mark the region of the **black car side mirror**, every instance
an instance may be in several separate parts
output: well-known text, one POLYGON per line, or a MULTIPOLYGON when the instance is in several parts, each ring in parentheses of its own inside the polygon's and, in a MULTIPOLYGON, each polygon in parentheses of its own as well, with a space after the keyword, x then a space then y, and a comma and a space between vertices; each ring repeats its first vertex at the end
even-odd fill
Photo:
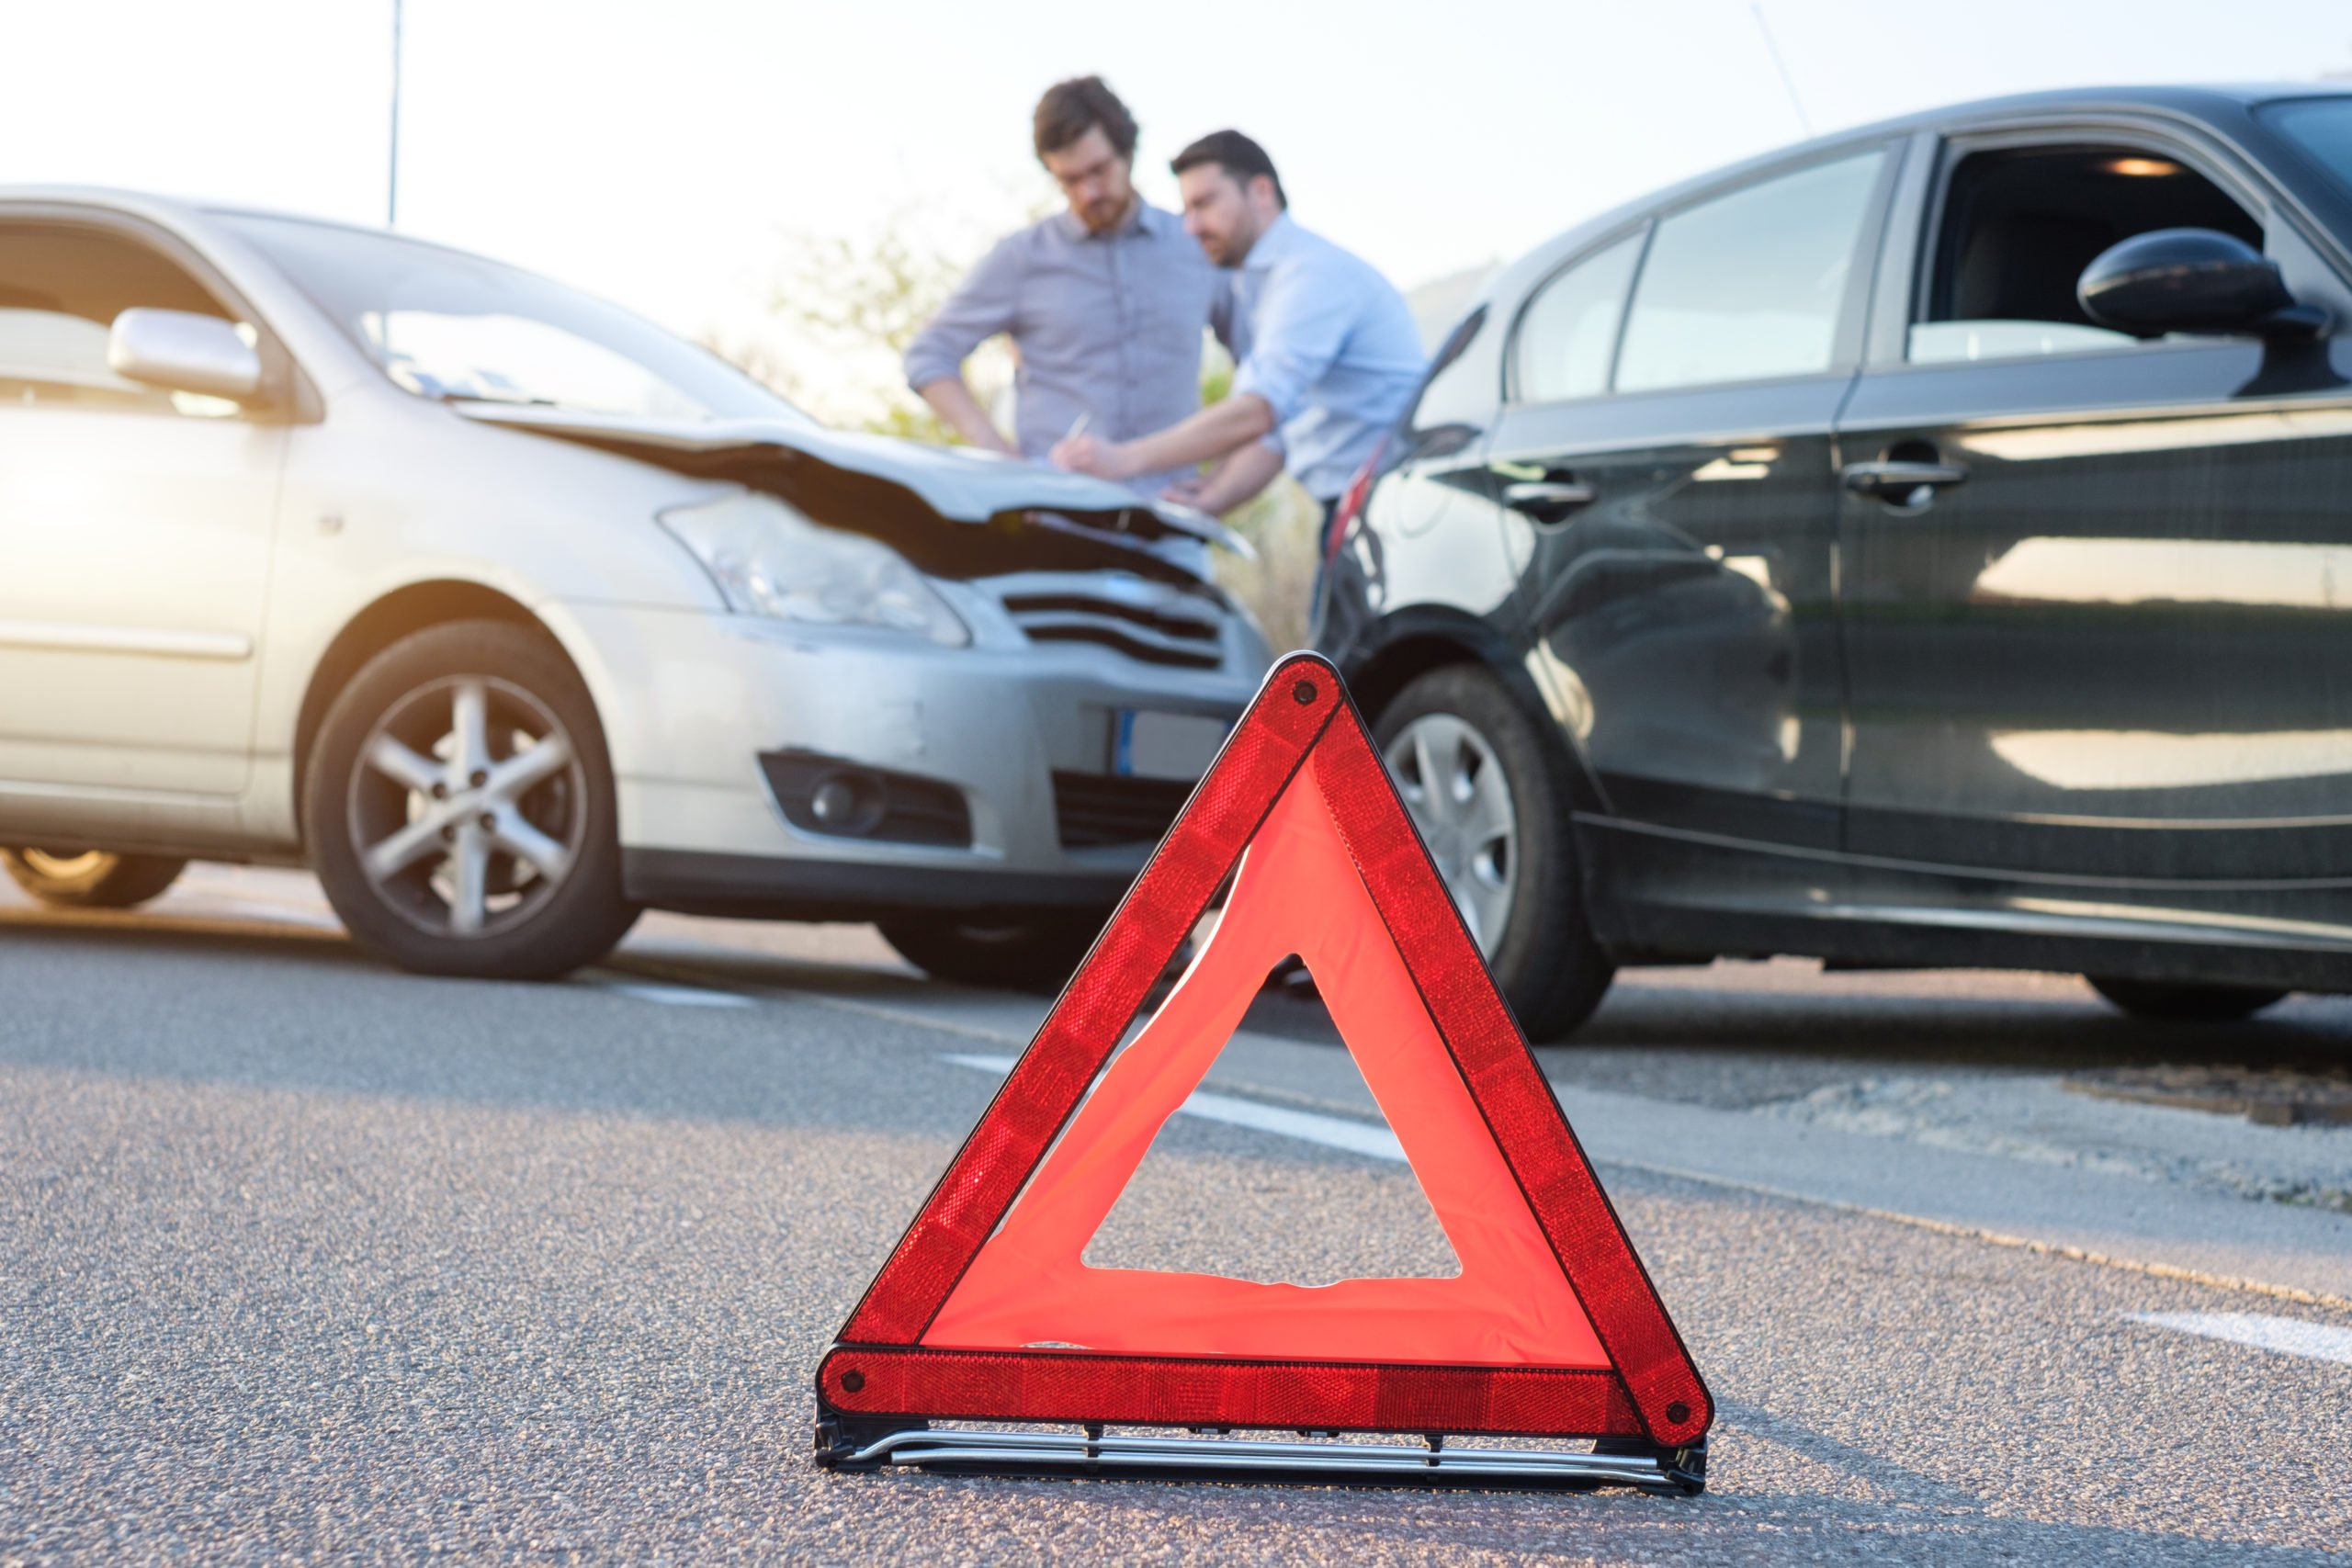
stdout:
POLYGON ((2329 322, 2324 310, 2295 304, 2276 264, 2236 237, 2211 229, 2180 228, 2149 231, 2123 240, 2095 257, 2080 276, 2076 297, 2094 322, 2144 338, 2173 333, 2253 335, 2278 341, 2307 340, 2324 333, 2329 322))

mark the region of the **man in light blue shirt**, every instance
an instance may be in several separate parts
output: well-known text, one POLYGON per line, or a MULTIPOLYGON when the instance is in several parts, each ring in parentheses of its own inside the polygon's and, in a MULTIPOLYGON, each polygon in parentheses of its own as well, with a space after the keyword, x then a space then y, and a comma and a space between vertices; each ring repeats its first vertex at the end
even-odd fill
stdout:
MULTIPOLYGON (((1138 128, 1124 105, 1098 77, 1058 83, 1043 96, 1035 114, 1034 142, 1037 156, 1063 190, 1069 209, 1009 236, 992 249, 910 344, 904 361, 909 381, 945 423, 978 448, 1040 457, 1075 429, 1115 439, 1148 434, 1199 408, 1202 333, 1224 290, 1220 276, 1184 233, 1182 220, 1142 200, 1129 180, 1138 128), (962 378, 962 362, 982 340, 1008 333, 1018 351, 1014 443, 1005 441, 962 378)), ((1189 477, 1189 468, 1172 464, 1123 477, 1149 494, 1189 477)))
POLYGON ((1294 222, 1272 161, 1253 140, 1227 130, 1197 141, 1172 162, 1184 195, 1185 224, 1211 262, 1228 271, 1229 300, 1216 324, 1238 362, 1228 398, 1145 437, 1123 441, 1084 433, 1056 445, 1055 462, 1116 479, 1214 461, 1210 473, 1177 492, 1207 512, 1225 513, 1253 496, 1285 466, 1329 516, 1331 508, 1409 404, 1426 366, 1416 326, 1404 298, 1369 264, 1294 222))

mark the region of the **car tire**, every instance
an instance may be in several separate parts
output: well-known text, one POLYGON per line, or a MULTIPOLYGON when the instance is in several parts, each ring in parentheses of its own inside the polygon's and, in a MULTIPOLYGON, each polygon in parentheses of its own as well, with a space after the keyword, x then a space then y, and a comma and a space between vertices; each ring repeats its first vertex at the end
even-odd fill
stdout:
POLYGON ((623 896, 613 781, 599 718, 584 683, 557 646, 537 629, 502 621, 462 621, 429 627, 402 639, 369 660, 332 704, 312 752, 303 794, 311 862, 337 914, 360 943, 403 968, 434 975, 517 979, 554 979, 604 956, 628 931, 639 912, 623 896))
POLYGON ((2290 993, 2285 990, 2254 987, 2154 981, 2086 976, 2087 982, 2107 1002, 2133 1018, 2162 1021, 2218 1022, 2245 1019, 2278 1002, 2290 993))
POLYGON ((1495 677, 1478 666, 1457 663, 1415 678, 1379 713, 1374 738, 1468 927, 1523 1030, 1533 1040, 1558 1040, 1583 1023, 1602 1000, 1615 969, 1591 935, 1570 829, 1567 784, 1538 726, 1495 677), (1509 832, 1497 834, 1497 806, 1509 832), (1500 927, 1498 941, 1484 927, 1500 927))
POLYGON ((51 850, 30 847, 0 849, 0 864, 17 886, 42 904, 63 908, 128 909, 153 899, 169 888, 187 865, 186 860, 93 850, 51 850))
POLYGON ((1052 994, 1065 986, 1105 924, 1108 911, 1079 914, 1046 914, 1014 921, 989 921, 956 916, 911 915, 896 917, 878 922, 882 935, 902 957, 934 977, 973 987, 1052 994))

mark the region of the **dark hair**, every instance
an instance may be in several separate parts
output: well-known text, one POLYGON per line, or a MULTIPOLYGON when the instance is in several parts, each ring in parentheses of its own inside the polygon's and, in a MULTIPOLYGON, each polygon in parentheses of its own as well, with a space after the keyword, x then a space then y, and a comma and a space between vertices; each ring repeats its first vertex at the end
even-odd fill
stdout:
POLYGON ((1191 168, 1210 164, 1217 164, 1238 183, 1244 185, 1253 176, 1263 175, 1272 181, 1278 206, 1285 209, 1288 204, 1279 176, 1269 155, 1261 145, 1242 132, 1227 129, 1213 132, 1191 143, 1170 163, 1171 171, 1180 175, 1191 168))
POLYGON ((1138 134, 1137 124, 1118 96, 1097 76, 1090 75, 1057 83, 1041 96, 1034 115, 1035 149, 1039 158, 1068 147, 1083 138, 1090 130, 1099 125, 1116 153, 1123 159, 1132 159, 1138 134))

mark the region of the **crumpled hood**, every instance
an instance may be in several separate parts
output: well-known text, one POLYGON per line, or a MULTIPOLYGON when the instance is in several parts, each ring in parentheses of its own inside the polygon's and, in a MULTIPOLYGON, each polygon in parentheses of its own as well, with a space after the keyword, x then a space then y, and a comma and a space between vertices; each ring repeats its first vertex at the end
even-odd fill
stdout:
MULTIPOLYGON (((841 432, 780 419, 694 420, 609 415, 535 405, 458 400, 447 406, 468 419, 578 441, 698 473, 725 473, 761 451, 808 457, 831 469, 886 482, 910 492, 942 519, 980 525, 1012 514, 1033 512, 1125 519, 1115 530, 1146 537, 1186 536, 1250 556, 1250 546, 1205 513, 1144 496, 1118 484, 1033 461, 872 434, 841 432)), ((820 516, 820 521, 855 528, 857 520, 820 516)))

